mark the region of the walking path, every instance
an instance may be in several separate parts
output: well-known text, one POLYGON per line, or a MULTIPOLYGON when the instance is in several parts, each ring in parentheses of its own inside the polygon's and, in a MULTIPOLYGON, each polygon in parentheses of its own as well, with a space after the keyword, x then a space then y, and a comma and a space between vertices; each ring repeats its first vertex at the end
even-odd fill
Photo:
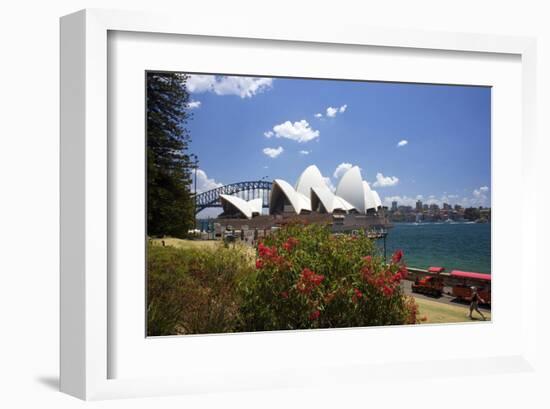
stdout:
MULTIPOLYGON (((413 296, 417 299, 423 299, 454 306, 465 308, 469 309, 469 304, 465 302, 458 301, 452 296, 447 294, 443 294, 440 298, 436 298, 425 295, 412 292, 412 282, 407 280, 403 280, 401 284, 404 290, 405 294, 413 296)), ((485 311, 490 312, 491 311, 490 306, 484 305, 480 305, 479 307, 485 315, 485 311)), ((449 288, 445 288, 445 291, 451 290, 449 288)))

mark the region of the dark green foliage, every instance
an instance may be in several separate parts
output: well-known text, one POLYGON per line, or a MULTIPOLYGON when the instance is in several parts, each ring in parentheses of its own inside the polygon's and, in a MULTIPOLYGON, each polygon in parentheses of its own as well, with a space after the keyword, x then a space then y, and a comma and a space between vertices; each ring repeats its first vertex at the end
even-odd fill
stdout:
POLYGON ((471 208, 466 208, 464 212, 464 218, 471 221, 474 221, 480 218, 480 212, 479 208, 469 207, 471 208))
POLYGON ((242 331, 252 331, 356 327, 416 323, 416 307, 413 301, 404 295, 399 283, 406 274, 406 267, 401 260, 402 253, 396 253, 388 265, 379 254, 372 240, 361 234, 357 236, 333 235, 329 227, 316 224, 302 226, 297 224, 282 228, 265 239, 258 247, 258 258, 256 262, 256 273, 240 281, 242 331))
POLYGON ((187 151, 190 140, 189 134, 185 126, 190 116, 186 111, 190 96, 186 90, 185 83, 187 78, 184 74, 174 73, 163 73, 147 72, 147 233, 151 236, 158 236, 167 235, 177 237, 184 237, 189 229, 193 227, 194 219, 194 205, 189 186, 191 182, 191 158, 187 151))

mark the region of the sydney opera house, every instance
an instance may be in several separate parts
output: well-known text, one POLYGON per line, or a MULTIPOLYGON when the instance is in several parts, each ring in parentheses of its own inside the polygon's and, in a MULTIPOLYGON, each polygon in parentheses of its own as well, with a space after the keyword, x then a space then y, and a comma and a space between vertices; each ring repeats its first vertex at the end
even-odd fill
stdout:
POLYGON ((349 169, 341 178, 335 190, 331 190, 316 165, 311 165, 302 172, 294 186, 282 179, 274 179, 269 197, 269 215, 262 215, 262 197, 247 201, 235 195, 220 195, 220 199, 224 212, 219 216, 219 220, 230 219, 234 222, 238 220, 245 220, 249 223, 256 219, 264 219, 268 216, 281 220, 281 218, 299 218, 322 220, 346 219, 354 225, 363 224, 365 219, 369 219, 374 224, 381 224, 381 211, 382 203, 377 192, 371 189, 368 183, 362 179, 360 168, 356 166, 349 169))

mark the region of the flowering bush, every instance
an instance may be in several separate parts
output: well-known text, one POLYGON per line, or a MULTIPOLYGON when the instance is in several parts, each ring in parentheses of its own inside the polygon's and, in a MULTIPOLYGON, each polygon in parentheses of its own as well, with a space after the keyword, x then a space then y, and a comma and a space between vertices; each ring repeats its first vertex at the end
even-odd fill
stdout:
POLYGON ((242 329, 247 331, 345 327, 417 323, 417 309, 413 299, 404 295, 399 284, 408 275, 401 251, 396 252, 388 265, 378 253, 373 241, 364 236, 333 235, 328 226, 292 224, 281 229, 258 244, 257 252, 256 272, 240 282, 242 329))

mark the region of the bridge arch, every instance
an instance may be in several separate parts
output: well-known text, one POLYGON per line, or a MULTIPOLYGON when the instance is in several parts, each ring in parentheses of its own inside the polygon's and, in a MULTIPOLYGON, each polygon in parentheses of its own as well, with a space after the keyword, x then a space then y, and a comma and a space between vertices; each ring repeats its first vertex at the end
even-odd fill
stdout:
POLYGON ((196 195, 196 205, 195 214, 207 208, 221 207, 220 194, 234 195, 241 192, 240 197, 246 200, 262 197, 262 207, 267 208, 269 207, 270 194, 272 186, 272 182, 261 180, 256 181, 247 181, 234 183, 222 186, 196 195))

